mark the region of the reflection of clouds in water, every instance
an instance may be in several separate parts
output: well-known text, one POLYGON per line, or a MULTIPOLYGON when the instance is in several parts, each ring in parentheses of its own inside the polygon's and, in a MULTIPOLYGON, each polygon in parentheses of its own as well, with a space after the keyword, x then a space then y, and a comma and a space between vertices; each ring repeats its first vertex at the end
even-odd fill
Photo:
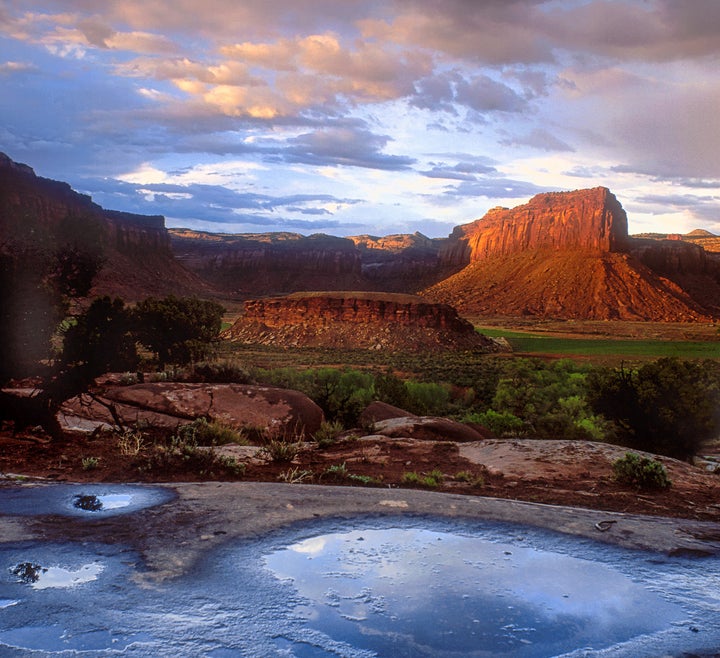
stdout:
MULTIPOLYGON (((399 634, 408 638, 422 637, 425 646, 454 648, 463 652, 475 637, 492 635, 497 650, 510 650, 528 641, 553 643, 591 640, 603 647, 617 639, 626 640, 634 633, 656 631, 678 620, 679 610, 610 566, 558 553, 474 537, 413 528, 409 529, 372 529, 328 534, 308 539, 266 557, 266 565, 277 577, 291 579, 298 593, 316 605, 304 605, 303 610, 315 610, 305 618, 326 633, 348 632, 347 623, 355 624, 352 633, 393 643, 399 634)), ((407 640, 409 646, 415 646, 416 639, 407 640)))
POLYGON ((44 568, 36 581, 31 584, 32 588, 40 590, 50 588, 64 588, 73 587, 78 585, 96 580, 99 574, 104 570, 104 565, 97 563, 83 565, 77 570, 66 569, 58 566, 44 568))
POLYGON ((128 506, 132 503, 133 496, 129 494, 106 494, 98 496, 105 510, 120 509, 128 506))
POLYGON ((533 551, 513 549, 513 564, 522 575, 507 584, 515 596, 542 609, 549 616, 574 616, 592 619, 594 624, 606 626, 615 624, 621 615, 631 625, 636 619, 641 622, 648 614, 645 600, 651 594, 620 573, 603 565, 577 558, 547 554, 538 554, 533 551))
POLYGON ((328 539, 325 535, 320 537, 310 538, 292 545, 288 547, 288 550, 298 553, 312 555, 316 555, 320 553, 325 549, 328 539))

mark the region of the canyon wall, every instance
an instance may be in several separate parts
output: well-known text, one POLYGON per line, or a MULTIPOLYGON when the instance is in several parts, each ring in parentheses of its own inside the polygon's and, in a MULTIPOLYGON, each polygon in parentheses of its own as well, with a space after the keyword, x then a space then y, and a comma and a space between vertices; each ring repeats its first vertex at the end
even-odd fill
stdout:
POLYGON ((598 252, 612 252, 625 250, 628 237, 628 227, 626 213, 616 198, 607 188, 597 187, 592 189, 536 195, 526 204, 512 208, 496 208, 489 211, 482 219, 455 228, 441 254, 442 261, 454 265, 464 265, 490 257, 510 255, 539 249, 560 250, 578 250, 598 252))
POLYGON ((147 216, 103 209, 88 196, 74 191, 68 184, 37 176, 31 167, 12 161, 7 155, 0 153, 0 249, 18 254, 28 249, 60 249, 65 246, 82 248, 100 258, 104 265, 96 278, 92 295, 117 295, 129 300, 138 300, 150 295, 207 293, 208 286, 177 263, 171 250, 170 239, 163 216, 147 216))

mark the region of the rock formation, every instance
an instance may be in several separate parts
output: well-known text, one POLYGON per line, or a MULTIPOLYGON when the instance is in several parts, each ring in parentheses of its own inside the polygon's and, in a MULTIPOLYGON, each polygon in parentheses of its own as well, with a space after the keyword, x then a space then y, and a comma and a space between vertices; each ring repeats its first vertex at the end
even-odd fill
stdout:
POLYGON ((513 209, 493 209, 482 219, 455 229, 441 255, 445 262, 465 266, 463 270, 422 292, 428 299, 451 304, 466 314, 506 316, 526 315, 557 318, 686 321, 705 320, 720 314, 720 261, 697 245, 675 240, 636 239, 628 235, 626 214, 617 200, 605 187, 571 192, 536 195, 529 203, 513 209))
POLYGON ((326 288, 347 289, 361 282, 361 268, 360 255, 351 240, 320 234, 308 236, 285 232, 256 234, 221 234, 198 232, 185 229, 170 229, 173 251, 182 264, 219 289, 241 297, 252 297, 260 295, 309 289, 326 288))
POLYGON ((110 386, 98 392, 97 400, 85 399, 81 396, 67 401, 60 412, 60 421, 66 428, 90 430, 100 425, 113 425, 115 421, 108 408, 113 408, 116 415, 127 425, 143 424, 171 429, 199 418, 207 418, 235 428, 262 432, 275 437, 292 436, 296 433, 309 436, 318 430, 323 420, 323 411, 305 395, 296 391, 270 387, 233 384, 171 383, 148 383, 126 386, 110 386))
POLYGON ((571 251, 578 250, 600 252, 622 251, 628 238, 627 216, 621 205, 610 191, 603 187, 562 193, 538 194, 526 204, 512 209, 496 208, 489 211, 481 220, 455 228, 442 254, 443 262, 463 265, 495 256, 507 256, 540 249, 571 251))
POLYGON ((458 268, 441 260, 441 251, 447 239, 431 239, 418 232, 412 234, 397 234, 381 237, 369 235, 352 236, 348 239, 353 241, 360 254, 362 274, 368 288, 394 292, 415 292, 454 273, 458 268))
POLYGON ((398 350, 413 350, 439 348, 499 350, 497 343, 477 333, 469 322, 459 317, 454 309, 447 305, 429 303, 415 296, 383 293, 348 292, 342 293, 325 292, 321 293, 298 293, 285 297, 245 301, 245 312, 222 336, 227 339, 246 343, 398 350))
POLYGON ((104 266, 97 278, 93 294, 110 294, 123 296, 127 299, 137 299, 153 294, 176 292, 192 293, 202 291, 206 288, 198 279, 177 264, 170 248, 170 239, 162 216, 146 216, 106 210, 93 202, 89 196, 75 192, 68 184, 40 177, 27 165, 16 163, 0 152, 0 234, 3 238, 2 248, 8 250, 28 248, 56 248, 65 243, 90 245, 103 258, 104 266))
MULTIPOLYGON (((720 239, 703 231, 682 235, 629 236, 626 212, 607 188, 540 194, 518 208, 493 208, 484 218, 456 228, 447 239, 431 239, 421 234, 341 238, 324 235, 304 236, 292 233, 232 235, 165 229, 163 217, 107 211, 64 183, 38 177, 31 168, 0 154, 0 249, 47 248, 80 239, 97 247, 105 263, 92 293, 118 295, 132 301, 152 295, 177 294, 247 299, 307 290, 361 290, 420 293, 429 302, 448 303, 467 315, 531 315, 540 317, 674 321, 694 321, 720 317, 720 265, 720 239)), ((367 300, 358 304, 372 316, 367 300)), ((295 340, 305 341, 294 324, 295 340)), ((373 342, 369 334, 359 342, 373 342)))
POLYGON ((360 289, 393 292, 414 292, 458 270, 440 260, 440 250, 446 239, 430 239, 420 233, 380 237, 367 235, 340 238, 322 234, 306 236, 287 232, 252 234, 218 234, 179 229, 170 229, 173 250, 181 263, 220 290, 244 298, 308 290, 326 289, 339 290, 360 289))

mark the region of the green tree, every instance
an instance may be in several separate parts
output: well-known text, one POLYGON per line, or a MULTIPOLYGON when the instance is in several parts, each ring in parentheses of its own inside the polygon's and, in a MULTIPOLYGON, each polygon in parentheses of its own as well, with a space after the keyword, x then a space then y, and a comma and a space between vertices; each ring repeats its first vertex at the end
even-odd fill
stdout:
POLYGON ((112 299, 107 296, 94 300, 88 308, 65 330, 62 357, 65 367, 83 367, 89 376, 93 378, 107 371, 131 370, 137 366, 138 360, 132 314, 121 299, 112 299))
POLYGON ((202 300, 195 298, 179 298, 172 295, 161 299, 149 298, 137 304, 135 312, 139 342, 155 353, 161 366, 171 363, 181 365, 204 358, 208 353, 212 342, 217 339, 220 330, 224 308, 215 302, 202 300))
POLYGON ((568 360, 561 360, 549 365, 527 359, 519 359, 508 364, 505 373, 500 377, 490 408, 502 415, 508 415, 523 420, 526 434, 539 438, 556 439, 595 440, 602 439, 604 435, 602 419, 594 415, 586 400, 589 368, 568 360))
POLYGON ((717 436, 720 431, 720 365, 710 361, 699 362, 683 361, 673 358, 663 358, 634 370, 623 368, 597 370, 589 379, 589 401, 594 409, 616 424, 619 442, 638 449, 684 459, 695 454, 705 441, 717 436))

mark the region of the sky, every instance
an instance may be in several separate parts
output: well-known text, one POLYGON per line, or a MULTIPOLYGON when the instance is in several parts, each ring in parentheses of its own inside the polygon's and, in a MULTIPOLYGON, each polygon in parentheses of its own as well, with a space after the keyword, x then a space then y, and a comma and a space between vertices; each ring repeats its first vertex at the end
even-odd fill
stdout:
POLYGON ((491 207, 520 205, 537 193, 607 186, 628 212, 630 232, 687 232, 699 227, 720 234, 720 1, 711 0, 0 0, 0 151, 34 168, 38 175, 65 181, 107 209, 165 215, 167 226, 228 233, 283 231, 339 235, 421 233, 431 237, 446 237, 454 227, 482 217, 491 207))

